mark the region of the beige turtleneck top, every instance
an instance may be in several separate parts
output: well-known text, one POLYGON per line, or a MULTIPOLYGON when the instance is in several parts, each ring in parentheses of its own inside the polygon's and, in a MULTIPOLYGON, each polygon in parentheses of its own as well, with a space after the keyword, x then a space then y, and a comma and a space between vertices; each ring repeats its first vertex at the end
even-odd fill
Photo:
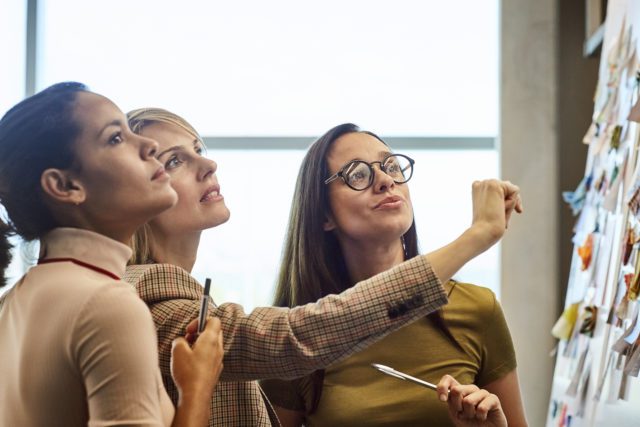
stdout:
POLYGON ((5 296, 0 308, 0 426, 104 426, 109 425, 170 426, 175 410, 163 387, 159 371, 155 328, 148 310, 129 285, 117 279, 123 275, 131 251, 126 245, 90 231, 70 228, 59 228, 51 231, 40 241, 45 262, 33 267, 5 296), (59 259, 72 258, 80 263, 59 259))

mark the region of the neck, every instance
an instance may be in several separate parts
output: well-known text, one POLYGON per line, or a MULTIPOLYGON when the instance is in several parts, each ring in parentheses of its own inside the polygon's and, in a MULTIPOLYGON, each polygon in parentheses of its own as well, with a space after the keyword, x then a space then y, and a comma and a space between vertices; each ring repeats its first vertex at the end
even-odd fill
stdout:
POLYGON ((179 236, 172 234, 166 234, 153 230, 152 252, 154 261, 160 263, 166 263, 178 266, 189 272, 191 272, 195 263, 201 232, 187 233, 179 236))
POLYGON ((404 251, 400 239, 394 239, 393 242, 376 243, 366 242, 347 241, 341 240, 340 243, 348 272, 353 284, 365 280, 377 274, 387 270, 403 262, 404 260, 404 251))
POLYGON ((63 223, 59 225, 62 227, 68 227, 81 229, 91 231, 102 235, 124 244, 128 245, 136 229, 134 226, 128 227, 118 226, 110 227, 104 224, 98 225, 85 221, 76 221, 78 222, 63 223))
POLYGON ((59 227, 68 227, 82 229, 101 234, 114 240, 128 245, 136 230, 145 221, 135 221, 135 218, 128 223, 124 223, 121 218, 114 220, 107 220, 95 216, 86 211, 65 205, 61 207, 54 205, 56 209, 51 209, 54 218, 59 227))

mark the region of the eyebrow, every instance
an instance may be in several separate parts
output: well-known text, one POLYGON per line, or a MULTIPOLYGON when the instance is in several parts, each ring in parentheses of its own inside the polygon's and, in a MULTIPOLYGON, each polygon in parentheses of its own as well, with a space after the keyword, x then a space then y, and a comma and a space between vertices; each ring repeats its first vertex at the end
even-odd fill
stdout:
MULTIPOLYGON (((184 150, 184 146, 182 145, 175 145, 163 151, 156 156, 157 159, 159 159, 164 155, 170 152, 184 150)), ((195 148, 201 142, 197 139, 194 139, 192 143, 195 148)))
MULTIPOLYGON (((378 154, 379 158, 382 159, 390 155, 394 154, 394 153, 390 151, 386 151, 382 150, 384 151, 379 151, 378 154)), ((365 161, 361 158, 354 158, 345 163, 345 165, 354 161, 365 161)))
POLYGON ((99 137, 103 134, 106 129, 112 126, 114 126, 123 127, 123 123, 121 120, 117 119, 114 120, 108 123, 103 127, 100 129, 97 135, 99 137))
POLYGON ((163 151, 156 156, 157 159, 161 158, 164 155, 170 152, 182 150, 184 150, 184 147, 181 145, 178 145, 171 147, 163 151))

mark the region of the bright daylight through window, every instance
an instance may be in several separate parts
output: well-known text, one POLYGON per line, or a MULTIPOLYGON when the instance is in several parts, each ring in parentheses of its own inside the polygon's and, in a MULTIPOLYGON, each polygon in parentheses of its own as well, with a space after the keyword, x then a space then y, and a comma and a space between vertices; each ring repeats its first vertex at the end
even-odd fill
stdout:
MULTIPOLYGON (((40 0, 37 25, 36 91, 61 80, 77 80, 112 99, 124 110, 148 106, 163 107, 183 116, 194 125, 210 145, 207 154, 218 162, 221 191, 231 212, 230 222, 203 234, 194 276, 201 281, 211 276, 216 301, 237 301, 249 308, 270 304, 297 170, 309 142, 338 123, 353 122, 389 140, 393 149, 417 160, 410 186, 422 253, 454 239, 471 221, 471 181, 499 176, 497 144, 498 114, 498 2, 414 0, 396 2, 363 0, 308 2, 289 0, 227 2, 200 0, 179 3, 166 0, 91 2, 72 0, 40 0)), ((487 286, 499 293, 499 254, 497 246, 473 261, 456 276, 460 280, 487 286)), ((0 75, 0 106, 3 112, 24 95, 25 67, 17 66, 0 75)), ((5 41, 26 33, 24 10, 8 10, 6 1, 0 7, 0 33, 5 41)), ((4 56, 16 64, 24 63, 26 45, 22 38, 16 43, 3 43, 4 56)))

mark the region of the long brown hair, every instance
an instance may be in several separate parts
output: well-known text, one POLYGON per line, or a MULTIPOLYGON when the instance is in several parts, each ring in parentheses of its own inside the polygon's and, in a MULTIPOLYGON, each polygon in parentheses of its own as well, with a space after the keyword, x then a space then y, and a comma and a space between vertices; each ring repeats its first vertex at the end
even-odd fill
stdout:
MULTIPOLYGON (((325 231, 323 226, 330 212, 328 189, 324 182, 329 175, 327 156, 334 142, 340 137, 350 133, 363 132, 359 127, 351 123, 346 123, 332 128, 311 145, 301 164, 294 192, 284 248, 275 294, 274 306, 292 307, 313 302, 327 295, 340 293, 354 285, 350 279, 341 247, 334 233, 325 231)), ((418 242, 415 221, 413 220, 411 226, 401 238, 403 244, 405 261, 419 255, 418 242)), ((313 393, 311 413, 316 411, 321 395, 324 370, 312 373, 313 393)), ((441 312, 434 312, 427 317, 448 337, 458 346, 459 345, 446 326, 441 312)), ((387 145, 381 138, 370 132, 365 132, 381 141, 387 145)))
MULTIPOLYGON (((340 293, 353 285, 349 277, 342 250, 334 233, 326 232, 323 226, 330 212, 330 207, 327 187, 323 182, 329 174, 327 155, 334 142, 343 135, 362 131, 355 124, 347 123, 332 128, 311 145, 302 162, 298 175, 291 208, 288 227, 278 279, 274 304, 278 306, 291 307, 317 301, 326 295, 340 293)), ((413 221, 410 228, 404 235, 405 259, 409 259, 419 254, 415 221, 413 221)), ((383 142, 381 138, 370 132, 366 132, 383 142)))

